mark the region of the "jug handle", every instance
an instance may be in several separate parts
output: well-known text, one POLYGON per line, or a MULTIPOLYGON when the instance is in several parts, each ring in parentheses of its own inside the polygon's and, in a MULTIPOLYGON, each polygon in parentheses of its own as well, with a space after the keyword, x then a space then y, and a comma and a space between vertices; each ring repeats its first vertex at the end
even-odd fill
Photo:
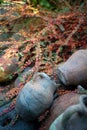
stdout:
POLYGON ((72 114, 77 113, 82 111, 80 105, 78 104, 79 105, 75 105, 68 107, 70 108, 67 108, 63 115, 63 117, 61 123, 61 130, 65 130, 65 127, 66 123, 72 115, 72 114))

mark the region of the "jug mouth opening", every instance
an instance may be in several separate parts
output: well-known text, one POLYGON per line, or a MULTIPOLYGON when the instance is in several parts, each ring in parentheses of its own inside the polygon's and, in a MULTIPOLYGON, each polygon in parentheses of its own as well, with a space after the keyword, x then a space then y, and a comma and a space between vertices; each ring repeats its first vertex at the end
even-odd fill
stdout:
POLYGON ((83 98, 83 102, 86 107, 87 107, 87 96, 83 98))
POLYGON ((68 83, 68 82, 65 75, 63 74, 61 70, 58 70, 58 76, 61 82, 65 85, 69 84, 68 83))

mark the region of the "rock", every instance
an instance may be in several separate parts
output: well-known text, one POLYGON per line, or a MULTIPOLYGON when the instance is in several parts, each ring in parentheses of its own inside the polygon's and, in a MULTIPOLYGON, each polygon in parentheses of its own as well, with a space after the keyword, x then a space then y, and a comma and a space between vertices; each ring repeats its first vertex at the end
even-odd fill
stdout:
POLYGON ((2 82, 6 82, 11 80, 13 77, 14 72, 16 72, 18 68, 18 59, 17 58, 13 58, 7 59, 9 58, 2 58, 4 57, 0 58, 0 84, 2 82))
POLYGON ((50 112, 46 119, 42 122, 40 128, 41 126, 42 130, 48 130, 53 121, 63 112, 64 112, 65 109, 74 104, 77 104, 79 101, 79 97, 80 95, 73 92, 69 92, 71 93, 68 93, 64 95, 58 97, 54 102, 50 110, 50 112))
POLYGON ((57 84, 53 81, 51 80, 49 76, 44 73, 39 73, 40 72, 36 73, 33 77, 32 80, 27 83, 20 92, 18 96, 16 101, 16 105, 15 107, 16 111, 24 120, 29 121, 31 120, 32 121, 38 118, 44 111, 50 107, 53 101, 53 95, 57 88, 57 84))

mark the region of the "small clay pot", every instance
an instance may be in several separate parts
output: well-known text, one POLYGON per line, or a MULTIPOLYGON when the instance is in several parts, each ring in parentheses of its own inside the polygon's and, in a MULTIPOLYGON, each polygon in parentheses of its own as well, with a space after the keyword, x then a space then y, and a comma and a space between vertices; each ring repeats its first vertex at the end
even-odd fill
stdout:
POLYGON ((80 103, 76 105, 74 105, 66 109, 66 111, 59 116, 52 124, 49 129, 50 130, 87 130, 87 95, 84 95, 80 97, 80 103))
POLYGON ((32 80, 27 83, 20 92, 17 98, 16 105, 15 107, 16 111, 24 120, 28 121, 32 121, 38 118, 44 111, 50 107, 53 101, 53 97, 54 93, 57 88, 57 84, 53 81, 52 81, 48 75, 44 73, 38 73, 40 72, 36 73, 33 77, 32 80))
POLYGON ((80 51, 75 52, 64 64, 59 67, 58 67, 57 71, 57 75, 60 80, 63 84, 67 86, 71 85, 75 85, 76 86, 80 84, 83 85, 85 84, 86 86, 87 80, 87 50, 78 50, 80 51))

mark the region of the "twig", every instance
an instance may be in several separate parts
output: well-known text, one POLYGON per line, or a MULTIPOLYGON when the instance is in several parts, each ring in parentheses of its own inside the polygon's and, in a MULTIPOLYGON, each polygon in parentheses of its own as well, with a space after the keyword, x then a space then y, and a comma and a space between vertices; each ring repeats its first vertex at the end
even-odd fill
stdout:
POLYGON ((81 25, 83 21, 84 20, 79 20, 79 23, 71 33, 68 37, 63 45, 67 45, 71 38, 77 31, 81 25))

